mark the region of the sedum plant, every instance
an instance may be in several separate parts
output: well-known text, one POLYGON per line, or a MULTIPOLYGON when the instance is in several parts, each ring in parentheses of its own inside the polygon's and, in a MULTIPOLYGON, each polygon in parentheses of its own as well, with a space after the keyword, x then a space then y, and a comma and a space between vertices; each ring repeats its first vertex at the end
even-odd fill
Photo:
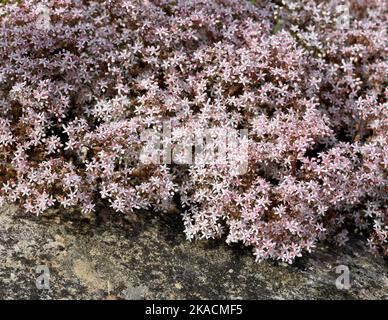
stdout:
POLYGON ((276 259, 291 263, 304 252, 310 252, 319 240, 332 240, 344 246, 351 231, 365 234, 372 250, 387 255, 387 176, 388 154, 387 140, 388 120, 386 79, 387 61, 386 9, 383 1, 321 2, 309 0, 279 1, 189 0, 45 1, 9 1, 0 8, 0 204, 16 202, 29 213, 39 214, 52 207, 77 207, 86 215, 94 213, 99 202, 121 213, 131 214, 138 209, 168 211, 172 202, 179 198, 187 239, 224 238, 227 243, 241 242, 252 248, 257 261, 276 259), (161 131, 166 121, 170 122, 172 133, 167 142, 174 147, 182 140, 212 128, 216 131, 246 129, 249 135, 237 141, 245 147, 247 155, 231 149, 235 162, 205 162, 179 163, 179 151, 170 163, 142 161, 142 152, 150 145, 142 134, 148 130, 161 131), (236 165, 246 161, 244 172, 236 172, 236 165), (345 13, 336 9, 345 7, 345 13))

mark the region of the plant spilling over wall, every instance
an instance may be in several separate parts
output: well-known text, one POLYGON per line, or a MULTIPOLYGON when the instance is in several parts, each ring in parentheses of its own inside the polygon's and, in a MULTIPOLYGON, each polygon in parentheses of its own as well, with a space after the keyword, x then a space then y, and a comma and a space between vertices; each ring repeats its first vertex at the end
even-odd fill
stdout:
MULTIPOLYGON (((217 0, 37 1, 10 1, 0 6, 0 204, 18 202, 28 213, 39 214, 51 207, 80 207, 85 215, 95 211, 97 202, 104 202, 118 212, 130 214, 136 209, 168 210, 174 196, 179 194, 187 239, 226 237, 227 243, 240 242, 252 248, 258 262, 272 257, 290 263, 306 251, 310 252, 319 240, 328 239, 344 246, 349 231, 368 235, 370 249, 387 254, 387 167, 388 163, 387 52, 387 8, 384 0, 326 1, 301 0, 277 2, 265 1, 217 0), (170 143, 211 128, 248 129, 248 136, 242 140, 249 156, 244 172, 236 172, 236 163, 194 162, 190 165, 146 163, 139 156, 147 143, 140 135, 147 129, 161 129, 164 121, 169 121, 173 131, 170 143)), ((236 152, 236 162, 241 162, 244 155, 236 152)))

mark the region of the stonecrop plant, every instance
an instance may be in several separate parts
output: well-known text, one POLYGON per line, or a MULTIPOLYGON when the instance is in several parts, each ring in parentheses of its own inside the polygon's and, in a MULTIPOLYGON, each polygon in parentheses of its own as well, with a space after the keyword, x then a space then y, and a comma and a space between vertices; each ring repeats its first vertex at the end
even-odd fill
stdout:
POLYGON ((328 240, 345 246, 349 233, 362 233, 372 251, 388 255, 387 167, 388 163, 387 52, 387 6, 384 0, 325 1, 303 0, 289 1, 197 0, 35 1, 23 1, 8 1, 0 7, 0 204, 17 203, 27 212, 38 215, 50 208, 79 208, 84 215, 92 215, 98 203, 109 206, 119 213, 135 214, 141 210, 168 211, 173 202, 179 201, 187 239, 224 238, 227 243, 240 242, 253 249, 256 260, 275 259, 290 263, 305 252, 311 252, 319 240, 328 240), (245 153, 234 144, 228 151, 235 161, 195 161, 179 164, 179 151, 171 163, 142 161, 142 152, 151 146, 142 133, 148 130, 162 131, 167 121, 172 128, 167 142, 176 150, 179 142, 207 130, 247 130, 247 136, 237 138, 245 153), (245 170, 236 170, 237 165, 246 162, 245 170))

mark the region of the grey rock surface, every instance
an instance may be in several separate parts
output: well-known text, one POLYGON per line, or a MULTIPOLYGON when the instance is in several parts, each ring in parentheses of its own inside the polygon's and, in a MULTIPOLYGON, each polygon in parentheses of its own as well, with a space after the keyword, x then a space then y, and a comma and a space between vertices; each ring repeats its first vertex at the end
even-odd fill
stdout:
POLYGON ((130 221, 124 216, 102 210, 95 219, 88 221, 82 219, 75 213, 51 213, 38 217, 32 216, 19 211, 14 207, 2 207, 0 211, 0 299, 7 299, 388 299, 388 262, 382 258, 371 255, 365 248, 365 244, 359 239, 352 239, 350 246, 340 249, 320 244, 314 253, 303 257, 291 266, 273 262, 255 263, 249 249, 237 245, 229 247, 221 241, 210 240, 191 243, 184 239, 181 220, 178 214, 153 215, 149 213, 139 214, 138 219, 130 221), (347 290, 336 289, 335 280, 339 275, 334 271, 338 265, 347 265, 351 274, 351 287, 347 290), (49 289, 37 287, 37 279, 39 284, 49 284, 49 289), (49 277, 40 268, 48 267, 49 277))

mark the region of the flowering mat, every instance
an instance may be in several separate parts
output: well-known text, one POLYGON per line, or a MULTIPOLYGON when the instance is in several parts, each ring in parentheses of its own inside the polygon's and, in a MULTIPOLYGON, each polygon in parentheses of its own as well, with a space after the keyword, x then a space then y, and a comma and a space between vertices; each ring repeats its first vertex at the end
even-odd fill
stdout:
MULTIPOLYGON (((157 248, 158 254, 176 252, 171 246, 178 239, 187 260, 195 260, 197 247, 213 239, 214 244, 203 246, 203 259, 213 265, 212 248, 224 242, 234 249, 221 248, 226 260, 229 254, 240 264, 249 251, 256 269, 251 276, 243 275, 242 282, 259 281, 265 287, 265 280, 258 270, 273 265, 295 265, 286 281, 299 281, 298 265, 307 264, 312 254, 320 264, 322 246, 328 246, 329 261, 337 252, 353 252, 355 244, 365 258, 371 254, 378 261, 387 257, 388 212, 387 203, 388 130, 387 85, 387 7, 384 0, 322 1, 161 0, 73 1, 0 1, 0 208, 19 208, 21 228, 56 228, 43 223, 44 217, 55 213, 57 220, 69 214, 82 221, 98 221, 101 216, 113 219, 140 221, 152 213, 156 222, 167 215, 173 224, 149 236, 153 242, 174 229, 172 240, 167 234, 165 249, 157 248), (116 212, 112 217, 101 212, 116 212)), ((81 257, 74 272, 87 277, 91 287, 100 290, 100 281, 81 257)), ((336 266, 339 277, 337 288, 350 290, 350 262, 336 266)), ((45 289, 44 275, 50 270, 44 263, 37 268, 43 274, 36 286, 45 289)), ((129 250, 122 265, 131 269, 131 262, 139 253, 129 250)), ((172 292, 184 292, 183 284, 177 281, 172 292)), ((134 236, 135 229, 127 232, 127 240, 134 236)), ((118 252, 117 245, 113 240, 111 250, 118 252)), ((78 246, 79 238, 73 238, 72 246, 78 246)), ((230 278, 238 277, 231 266, 230 278)), ((148 258, 152 264, 152 250, 150 246, 148 258)), ((168 277, 155 271, 154 277, 168 277)))

